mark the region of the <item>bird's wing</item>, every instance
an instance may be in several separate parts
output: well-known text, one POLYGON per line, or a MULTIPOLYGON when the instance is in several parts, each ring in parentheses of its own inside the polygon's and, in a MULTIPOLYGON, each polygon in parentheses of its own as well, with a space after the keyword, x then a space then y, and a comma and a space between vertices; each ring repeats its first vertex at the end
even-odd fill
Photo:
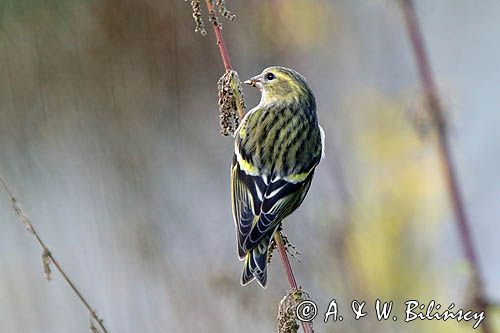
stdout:
POLYGON ((250 232, 254 224, 258 221, 264 193, 266 192, 267 186, 264 181, 265 179, 258 175, 250 175, 245 172, 240 165, 235 155, 233 162, 231 173, 231 199, 234 223, 235 221, 238 243, 238 254, 240 259, 244 259, 247 251, 243 247, 244 243, 250 232))
POLYGON ((305 175, 303 180, 294 182, 279 177, 269 180, 268 177, 259 175, 250 175, 243 171, 235 156, 233 162, 231 180, 231 192, 233 216, 236 225, 238 244, 238 253, 240 258, 243 259, 248 251, 250 251, 288 215, 292 213, 302 202, 305 197, 310 186, 314 171, 313 169, 305 175))
POLYGON ((247 234, 241 246, 243 251, 247 252, 251 250, 260 243, 260 242, 268 233, 273 231, 282 220, 300 206, 306 195, 309 189, 314 172, 314 167, 305 176, 303 180, 299 181, 291 181, 284 178, 276 177, 270 181, 262 197, 259 216, 255 217, 250 229, 247 234))
MULTIPOLYGON (((268 233, 273 231, 282 220, 300 206, 309 189, 315 168, 321 158, 321 151, 314 155, 307 165, 291 174, 282 177, 265 174, 245 158, 249 158, 240 149, 246 133, 244 128, 245 118, 236 134, 235 147, 235 154, 233 160, 231 176, 231 192, 233 216, 236 226, 238 245, 238 252, 240 259, 244 259, 247 252, 255 248, 268 233)), ((252 110, 246 117, 252 115, 252 110)))

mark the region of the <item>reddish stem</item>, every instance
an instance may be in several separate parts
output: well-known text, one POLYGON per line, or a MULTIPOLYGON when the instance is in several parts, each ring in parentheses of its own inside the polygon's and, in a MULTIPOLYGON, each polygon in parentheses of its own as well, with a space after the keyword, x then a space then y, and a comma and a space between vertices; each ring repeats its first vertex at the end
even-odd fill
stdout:
MULTIPOLYGON (((282 237, 279 231, 275 233, 274 238, 277 248, 279 252, 281 261, 289 282, 290 286, 292 290, 297 290, 298 288, 293 271, 290 264, 289 260, 283 241, 282 237)), ((312 333, 313 331, 312 326, 310 322, 301 322, 303 329, 304 333, 312 333)))
MULTIPOLYGON (((217 42, 218 47, 224 64, 225 70, 228 71, 232 69, 228 52, 223 39, 221 27, 217 23, 216 25, 214 21, 212 25, 216 36, 217 42)), ((213 14, 215 18, 215 11, 212 5, 211 0, 206 0, 206 5, 209 12, 209 13, 213 13, 213 14)))
MULTIPOLYGON (((288 279, 290 286, 293 291, 298 289, 297 285, 286 251, 280 232, 277 232, 274 237, 276 244, 278 250, 280 254, 281 261, 288 279)), ((220 26, 214 22, 211 22, 216 36, 217 42, 223 63, 226 71, 232 70, 230 59, 222 34, 220 26)), ((302 322, 302 326, 305 333, 313 333, 311 323, 306 322, 302 322)), ((206 0, 206 5, 209 12, 215 16, 215 11, 210 0, 206 0)), ((240 121, 244 115, 240 113, 240 121)))
POLYGON ((274 237, 277 248, 279 252, 281 261, 282 261, 283 267, 287 276, 291 289, 294 290, 298 289, 296 281, 289 261, 283 241, 280 231, 276 232, 274 237))
MULTIPOLYGON (((406 26, 416 60, 422 87, 423 87, 434 122, 437 125, 439 154, 443 170, 459 233, 466 258, 472 270, 472 278, 477 282, 478 292, 476 302, 478 307, 482 310, 486 310, 487 304, 484 294, 484 284, 479 273, 479 262, 473 244, 469 225, 454 166, 451 154, 449 142, 446 131, 446 127, 443 110, 434 81, 423 39, 419 25, 413 1, 411 0, 403 0, 403 8, 406 26)), ((483 332, 488 333, 492 331, 485 319, 482 325, 483 332)))

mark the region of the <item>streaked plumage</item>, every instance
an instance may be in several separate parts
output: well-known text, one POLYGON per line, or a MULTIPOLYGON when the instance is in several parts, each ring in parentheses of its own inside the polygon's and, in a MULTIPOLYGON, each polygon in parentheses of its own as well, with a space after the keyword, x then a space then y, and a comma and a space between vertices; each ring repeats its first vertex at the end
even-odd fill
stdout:
POLYGON ((257 87, 262 91, 262 98, 258 106, 248 112, 235 133, 235 151, 231 172, 232 206, 237 235, 239 259, 245 260, 241 281, 244 286, 255 278, 264 288, 267 280, 267 260, 270 241, 282 220, 300 206, 309 189, 315 168, 321 160, 323 152, 323 132, 317 121, 315 99, 308 85, 303 77, 291 69, 275 66, 266 69, 259 75, 245 82, 257 87))

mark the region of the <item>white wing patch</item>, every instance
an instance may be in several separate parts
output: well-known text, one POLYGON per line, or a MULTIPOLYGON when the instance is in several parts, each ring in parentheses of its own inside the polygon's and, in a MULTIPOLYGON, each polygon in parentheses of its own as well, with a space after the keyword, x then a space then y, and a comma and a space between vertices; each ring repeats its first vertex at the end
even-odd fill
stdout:
POLYGON ((323 128, 319 125, 318 124, 320 131, 321 139, 322 151, 321 155, 321 159, 325 158, 325 134, 323 128))
POLYGON ((263 198, 261 190, 260 190, 258 185, 257 182, 254 181, 254 183, 256 191, 257 196, 259 199, 261 203, 263 200, 263 198))
POLYGON ((269 185, 268 181, 267 174, 262 174, 262 176, 261 176, 263 181, 267 187, 269 185))
POLYGON ((276 175, 271 179, 271 183, 272 183, 276 182, 280 179, 282 178, 278 175, 276 175))
POLYGON ((280 187, 274 190, 270 193, 265 195, 265 198, 268 199, 273 197, 285 187, 283 186, 281 187, 280 187))

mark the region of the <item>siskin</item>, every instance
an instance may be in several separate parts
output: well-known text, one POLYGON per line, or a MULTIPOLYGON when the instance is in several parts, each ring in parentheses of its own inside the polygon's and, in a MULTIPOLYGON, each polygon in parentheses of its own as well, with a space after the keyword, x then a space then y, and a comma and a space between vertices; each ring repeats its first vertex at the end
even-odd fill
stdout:
POLYGON ((235 149, 231 171, 231 193, 233 217, 236 228, 238 253, 240 260, 245 260, 240 284, 245 285, 255 279, 265 288, 267 280, 267 265, 270 242, 284 218, 300 206, 310 187, 315 168, 324 155, 324 132, 318 123, 314 96, 304 77, 295 71, 284 67, 274 66, 266 69, 260 74, 244 82, 260 89, 262 94, 260 103, 246 114, 235 133, 235 149))

